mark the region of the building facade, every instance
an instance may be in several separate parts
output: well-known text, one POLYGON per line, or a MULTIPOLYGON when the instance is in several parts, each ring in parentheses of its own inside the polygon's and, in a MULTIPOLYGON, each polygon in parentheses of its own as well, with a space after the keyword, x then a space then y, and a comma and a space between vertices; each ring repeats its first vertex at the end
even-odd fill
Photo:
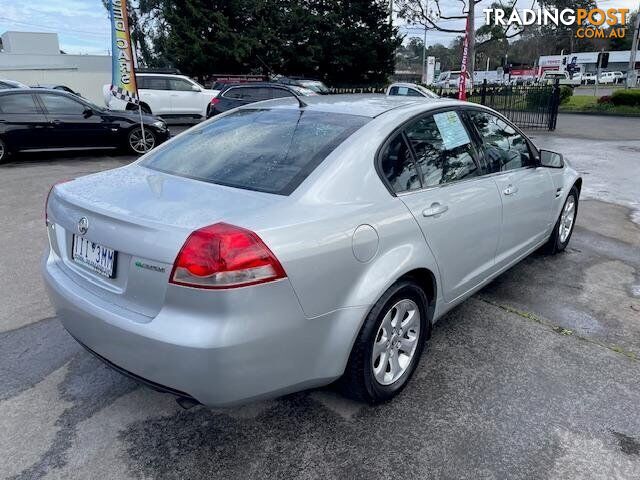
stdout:
POLYGON ((44 84, 61 84, 66 85, 89 100, 100 105, 104 104, 102 86, 111 82, 111 55, 72 55, 61 53, 57 34, 53 33, 29 32, 17 32, 9 31, 1 34, 3 49, 0 53, 0 78, 10 79, 32 86, 44 84))

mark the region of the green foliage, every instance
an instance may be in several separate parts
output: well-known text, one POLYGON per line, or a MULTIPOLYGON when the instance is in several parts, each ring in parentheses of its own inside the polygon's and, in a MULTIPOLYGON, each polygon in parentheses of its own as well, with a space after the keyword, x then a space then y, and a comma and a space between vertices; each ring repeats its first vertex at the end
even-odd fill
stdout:
POLYGON ((144 59, 147 67, 175 67, 187 74, 201 78, 214 73, 238 74, 245 73, 271 73, 320 77, 333 85, 381 83, 394 71, 394 52, 401 42, 397 30, 388 23, 388 3, 384 0, 140 0, 138 5, 139 27, 144 30, 146 42, 152 45, 150 52, 144 59))
POLYGON ((635 89, 625 90, 621 89, 613 92, 611 96, 611 104, 618 106, 640 106, 640 89, 635 89))
POLYGON ((560 104, 564 104, 568 103, 570 98, 572 97, 574 92, 572 87, 565 85, 561 85, 560 88, 560 104))

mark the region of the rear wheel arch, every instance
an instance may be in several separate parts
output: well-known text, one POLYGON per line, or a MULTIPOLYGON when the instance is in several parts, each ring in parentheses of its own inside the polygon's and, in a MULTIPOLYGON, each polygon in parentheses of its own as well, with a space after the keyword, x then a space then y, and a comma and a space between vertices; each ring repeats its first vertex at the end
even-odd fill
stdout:
POLYGON ((417 283, 423 290, 428 300, 428 304, 426 307, 429 321, 433 323, 433 318, 437 296, 437 282, 436 277, 432 271, 426 268, 416 268, 404 274, 393 283, 400 282, 404 280, 411 280, 417 283))
POLYGON ((578 196, 580 196, 582 184, 582 178, 578 178, 574 183, 573 187, 574 186, 575 186, 578 192, 578 196))

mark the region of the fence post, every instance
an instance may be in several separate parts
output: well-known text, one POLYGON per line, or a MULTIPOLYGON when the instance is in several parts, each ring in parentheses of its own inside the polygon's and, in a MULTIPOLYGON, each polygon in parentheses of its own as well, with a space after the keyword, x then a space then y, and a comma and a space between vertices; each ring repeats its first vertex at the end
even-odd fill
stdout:
POLYGON ((486 103, 486 92, 487 84, 487 80, 486 77, 483 81, 481 91, 481 105, 485 105, 486 103))
POLYGON ((549 119, 548 130, 551 131, 555 130, 557 121, 558 110, 560 101, 560 92, 559 79, 555 79, 552 89, 551 100, 551 104, 549 110, 549 119))

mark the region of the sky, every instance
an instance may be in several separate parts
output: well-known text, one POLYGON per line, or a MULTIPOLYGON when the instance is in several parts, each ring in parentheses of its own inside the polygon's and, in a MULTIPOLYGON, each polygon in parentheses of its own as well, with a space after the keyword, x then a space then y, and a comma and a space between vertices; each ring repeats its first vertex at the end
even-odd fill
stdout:
MULTIPOLYGON (((61 49, 68 53, 79 54, 106 54, 110 48, 110 29, 108 15, 100 0, 0 0, 0 33, 9 30, 51 32, 58 33, 61 49)), ((600 8, 628 8, 632 10, 639 8, 640 0, 596 0, 600 8)), ((431 30, 427 32, 427 45, 438 43, 448 45, 458 34, 439 32, 431 30)), ((459 0, 440 0, 444 15, 459 14, 461 4, 459 0)), ((404 25, 401 20, 393 20, 407 36, 423 36, 423 29, 404 25)), ((484 23, 484 17, 481 12, 483 8, 487 8, 494 0, 483 0, 477 11, 476 29, 484 23)), ((463 28, 464 20, 452 20, 441 24, 451 28, 463 28)), ((517 0, 517 8, 531 8, 532 0, 517 0)))

